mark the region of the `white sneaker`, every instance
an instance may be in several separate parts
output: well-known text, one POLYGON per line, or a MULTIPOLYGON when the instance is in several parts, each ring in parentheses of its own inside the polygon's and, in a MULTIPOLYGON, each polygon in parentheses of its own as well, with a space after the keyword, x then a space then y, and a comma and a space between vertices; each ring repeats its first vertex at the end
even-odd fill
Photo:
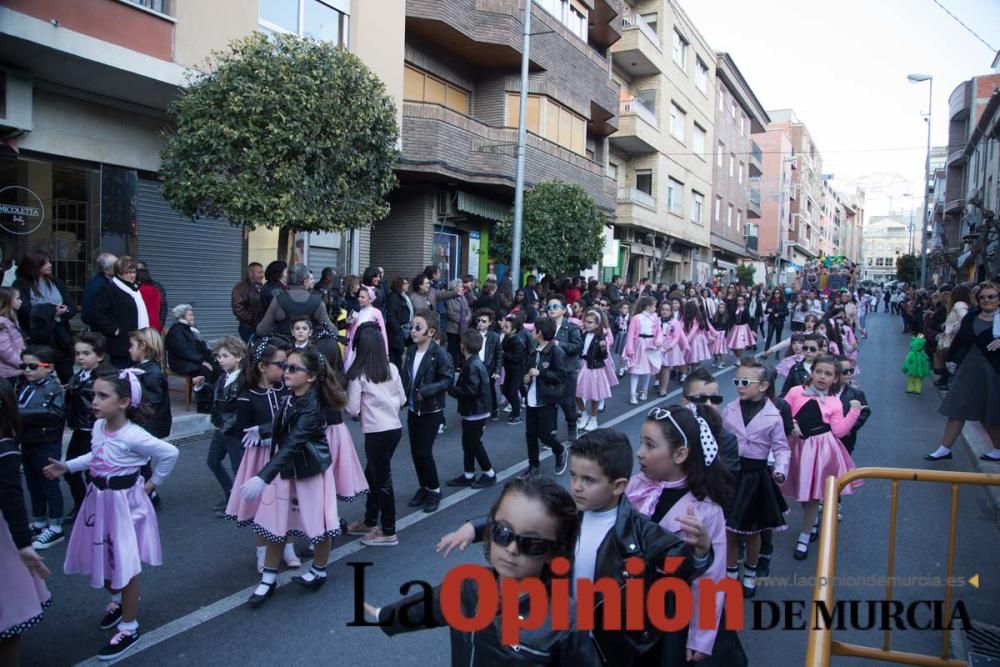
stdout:
POLYGON ((595 430, 599 428, 598 421, 597 417, 591 417, 587 422, 581 429, 588 432, 595 430))
POLYGON ((635 394, 631 394, 629 402, 632 405, 636 405, 638 404, 637 395, 635 394))
POLYGON ((582 413, 578 416, 577 425, 577 429, 583 429, 587 422, 589 417, 586 413, 582 413))
POLYGON ((647 399, 647 391, 641 391, 639 395, 639 400, 642 401, 646 401, 647 399))

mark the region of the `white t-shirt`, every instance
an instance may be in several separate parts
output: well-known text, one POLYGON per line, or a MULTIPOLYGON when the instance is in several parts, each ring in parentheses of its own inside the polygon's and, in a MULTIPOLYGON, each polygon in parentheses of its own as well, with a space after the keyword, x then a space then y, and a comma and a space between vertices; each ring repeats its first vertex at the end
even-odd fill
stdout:
POLYGON ((410 377, 411 395, 415 390, 414 384, 415 382, 415 378, 423 358, 427 350, 422 351, 415 347, 414 356, 411 378, 410 377))
POLYGON ((619 508, 615 507, 609 510, 598 512, 587 511, 582 514, 581 527, 577 545, 573 568, 573 596, 576 597, 576 580, 581 579, 594 580, 597 555, 600 546, 610 530, 614 528, 619 508))
POLYGON ((593 341, 595 336, 593 333, 586 333, 584 338, 583 347, 581 353, 581 357, 586 357, 588 352, 589 348, 593 341))
MULTIPOLYGON (((532 376, 527 395, 527 405, 532 408, 539 407, 536 388, 538 376, 532 376)), ((534 368, 538 368, 539 361, 538 360, 540 356, 536 353, 536 358, 534 368)))

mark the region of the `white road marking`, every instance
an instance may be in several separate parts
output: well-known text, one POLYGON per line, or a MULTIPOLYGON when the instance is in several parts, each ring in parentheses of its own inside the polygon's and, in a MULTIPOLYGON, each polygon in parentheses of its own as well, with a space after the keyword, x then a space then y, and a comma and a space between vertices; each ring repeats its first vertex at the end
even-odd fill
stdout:
MULTIPOLYGON (((143 633, 140 642, 120 659, 127 659, 209 621, 238 607, 245 604, 257 585, 256 581, 250 586, 148 632, 143 633)), ((397 533, 420 522, 430 518, 483 490, 467 488, 450 495, 441 500, 438 512, 428 514, 418 510, 397 521, 397 533)), ((601 428, 609 428, 649 411, 653 407, 668 401, 681 393, 679 388, 662 397, 658 397, 632 409, 602 424, 601 428)), ((328 565, 341 560, 365 548, 359 538, 331 551, 328 565)), ((496 474, 499 482, 520 473, 528 467, 528 460, 525 459, 496 474)), ((290 583, 292 578, 303 570, 281 572, 277 577, 277 588, 290 583)), ((101 662, 96 657, 77 663, 77 667, 115 664, 118 660, 101 662)), ((713 373, 714 378, 733 370, 736 366, 728 366, 713 373)), ((545 451, 540 456, 541 461, 552 457, 551 451, 545 451)))

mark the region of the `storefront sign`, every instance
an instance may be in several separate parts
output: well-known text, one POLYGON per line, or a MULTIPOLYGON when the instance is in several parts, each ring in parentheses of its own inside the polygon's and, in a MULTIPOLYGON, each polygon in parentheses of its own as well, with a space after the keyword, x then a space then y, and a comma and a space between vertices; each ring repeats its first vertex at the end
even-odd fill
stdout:
POLYGON ((30 234, 39 228, 44 220, 44 206, 42 201, 33 191, 21 186, 8 186, 0 190, 0 228, 12 234, 23 235, 30 234), (19 199, 23 199, 25 203, 13 203, 19 199))

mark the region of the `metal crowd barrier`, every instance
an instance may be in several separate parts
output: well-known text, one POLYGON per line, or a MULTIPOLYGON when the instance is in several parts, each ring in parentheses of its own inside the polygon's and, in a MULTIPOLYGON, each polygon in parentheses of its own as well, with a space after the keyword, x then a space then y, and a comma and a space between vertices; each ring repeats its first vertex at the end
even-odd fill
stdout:
MULTIPOLYGON (((1000 475, 993 474, 888 468, 858 468, 836 478, 829 476, 825 482, 825 496, 812 605, 822 603, 831 609, 835 599, 834 582, 836 567, 837 535, 838 525, 836 509, 840 492, 847 484, 859 479, 891 479, 891 502, 886 600, 892 600, 899 485, 901 481, 945 483, 951 485, 950 522, 948 536, 947 578, 945 588, 945 609, 950 609, 952 601, 952 580, 954 569, 959 485, 1000 486, 1000 475)), ((967 667, 965 659, 949 659, 949 633, 944 631, 940 656, 924 655, 890 649, 890 629, 884 630, 882 644, 879 648, 834 641, 831 628, 811 624, 807 646, 806 667, 828 667, 832 655, 930 667, 967 667)))

